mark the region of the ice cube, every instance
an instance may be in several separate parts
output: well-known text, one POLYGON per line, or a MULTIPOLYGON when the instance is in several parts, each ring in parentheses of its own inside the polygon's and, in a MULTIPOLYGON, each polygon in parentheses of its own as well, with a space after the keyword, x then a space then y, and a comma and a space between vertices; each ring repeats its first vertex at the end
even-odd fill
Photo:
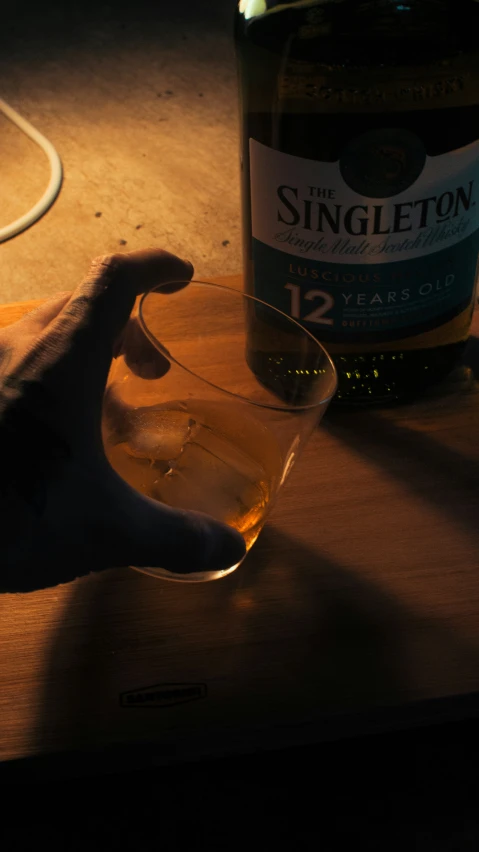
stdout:
POLYGON ((167 461, 176 459, 181 453, 185 443, 193 437, 196 431, 196 422, 188 412, 162 409, 156 410, 148 409, 142 412, 138 411, 132 419, 130 425, 130 432, 128 438, 128 453, 135 458, 147 458, 153 461, 167 461))
POLYGON ((201 426, 196 432, 193 439, 186 443, 174 466, 166 476, 160 477, 155 484, 152 496, 177 508, 190 509, 204 512, 218 519, 241 527, 242 519, 253 509, 262 508, 266 500, 265 487, 266 474, 262 467, 226 439, 207 427, 201 426))

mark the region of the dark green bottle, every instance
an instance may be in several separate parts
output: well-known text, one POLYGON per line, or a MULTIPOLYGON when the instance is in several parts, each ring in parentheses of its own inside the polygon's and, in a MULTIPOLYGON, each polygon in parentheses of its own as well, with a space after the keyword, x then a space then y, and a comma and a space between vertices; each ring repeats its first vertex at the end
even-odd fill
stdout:
POLYGON ((356 404, 382 403, 413 396, 446 375, 459 360, 469 333, 474 303, 479 237, 479 4, 476 0, 404 0, 403 4, 384 0, 300 0, 282 3, 265 0, 241 0, 235 17, 242 125, 241 155, 246 290, 297 319, 323 343, 333 356, 339 375, 338 401, 356 404))

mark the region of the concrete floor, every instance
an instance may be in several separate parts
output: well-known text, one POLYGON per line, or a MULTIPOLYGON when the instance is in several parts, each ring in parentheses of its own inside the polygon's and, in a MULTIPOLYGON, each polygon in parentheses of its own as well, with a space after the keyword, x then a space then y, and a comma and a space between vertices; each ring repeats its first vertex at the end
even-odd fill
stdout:
MULTIPOLYGON (((61 194, 51 209, 34 227, 0 246, 0 302, 42 297, 75 285, 87 269, 90 259, 99 254, 153 246, 165 247, 193 261, 198 277, 236 273, 241 269, 236 80, 231 24, 236 0, 179 0, 175 2, 132 0, 97 6, 90 0, 78 5, 49 0, 41 4, 31 0, 3 12, 0 36, 0 95, 50 139, 62 158, 65 175, 61 194)), ((39 199, 49 179, 49 169, 44 153, 0 114, 0 225, 5 225, 29 209, 39 199)))

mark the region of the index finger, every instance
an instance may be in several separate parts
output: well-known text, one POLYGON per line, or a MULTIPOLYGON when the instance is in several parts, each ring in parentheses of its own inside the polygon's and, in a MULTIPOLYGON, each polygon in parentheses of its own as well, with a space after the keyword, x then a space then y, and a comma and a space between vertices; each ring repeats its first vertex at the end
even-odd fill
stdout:
POLYGON ((72 296, 59 315, 59 319, 70 317, 85 330, 89 329, 85 337, 101 338, 111 349, 116 339, 126 324, 134 306, 137 296, 157 286, 174 282, 188 282, 193 274, 193 268, 191 264, 166 251, 158 249, 151 249, 122 254, 100 257, 93 261, 89 274, 74 292, 72 296))
POLYGON ((44 378, 48 373, 48 381, 54 386, 56 395, 61 391, 65 400, 75 388, 75 396, 85 395, 90 401, 88 408, 90 418, 96 416, 102 397, 113 355, 114 343, 127 322, 138 295, 154 287, 174 281, 188 283, 193 273, 192 265, 165 251, 155 249, 99 258, 93 262, 89 273, 56 317, 38 336, 22 361, 23 378, 39 374, 40 367, 44 378))

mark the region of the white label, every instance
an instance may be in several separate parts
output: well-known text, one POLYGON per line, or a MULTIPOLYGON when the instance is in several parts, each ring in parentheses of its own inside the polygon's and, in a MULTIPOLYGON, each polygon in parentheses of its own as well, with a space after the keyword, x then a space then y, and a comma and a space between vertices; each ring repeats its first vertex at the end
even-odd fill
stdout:
POLYGON ((253 237, 268 246, 290 255, 317 261, 342 264, 382 264, 418 258, 452 247, 472 234, 479 226, 478 182, 479 174, 479 140, 458 150, 432 157, 426 154, 419 139, 407 131, 386 129, 373 131, 357 136, 337 162, 321 162, 281 153, 250 138, 252 226, 253 237))

